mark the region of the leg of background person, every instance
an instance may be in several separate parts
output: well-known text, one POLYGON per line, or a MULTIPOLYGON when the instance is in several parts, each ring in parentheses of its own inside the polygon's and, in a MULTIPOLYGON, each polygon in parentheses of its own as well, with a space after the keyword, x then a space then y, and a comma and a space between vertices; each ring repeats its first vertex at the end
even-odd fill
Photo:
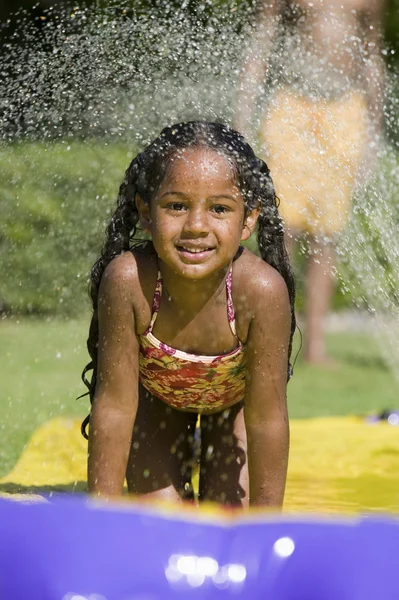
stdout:
POLYGON ((334 288, 334 276, 332 270, 335 264, 336 258, 335 248, 330 244, 324 244, 312 239, 310 242, 310 247, 305 284, 306 319, 305 342, 305 360, 310 363, 317 364, 327 364, 333 362, 327 358, 325 345, 324 326, 324 321, 330 307, 330 303, 334 288))

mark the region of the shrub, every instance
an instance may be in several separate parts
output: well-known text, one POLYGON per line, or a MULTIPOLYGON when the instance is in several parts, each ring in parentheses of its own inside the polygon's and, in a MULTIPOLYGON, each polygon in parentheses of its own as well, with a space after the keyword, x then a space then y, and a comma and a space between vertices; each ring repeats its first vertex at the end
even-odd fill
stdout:
POLYGON ((103 234, 108 217, 113 208, 123 173, 132 155, 132 151, 116 145, 59 142, 51 144, 21 143, 3 147, 0 151, 0 179, 2 191, 0 199, 0 302, 4 308, 16 312, 75 314, 88 307, 87 288, 89 271, 98 254, 103 241, 103 234))

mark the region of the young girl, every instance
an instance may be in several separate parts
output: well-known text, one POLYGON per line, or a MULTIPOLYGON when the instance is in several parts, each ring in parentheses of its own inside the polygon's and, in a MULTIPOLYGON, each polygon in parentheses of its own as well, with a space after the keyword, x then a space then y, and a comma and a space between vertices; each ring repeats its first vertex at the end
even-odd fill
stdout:
MULTIPOLYGON (((295 321, 294 310, 294 283, 284 244, 283 231, 269 170, 238 132, 218 123, 187 122, 165 128, 159 137, 131 162, 121 186, 116 210, 107 229, 107 238, 100 258, 91 273, 91 294, 94 310, 87 344, 92 361, 84 370, 93 369, 93 377, 88 384, 92 403, 89 432, 88 479, 90 492, 108 496, 121 494, 126 477, 129 492, 149 497, 181 501, 193 497, 191 479, 197 419, 200 414, 199 499, 231 505, 280 507, 283 501, 289 446, 289 431, 286 402, 286 384, 291 372, 290 358, 295 321), (239 244, 250 237, 257 226, 260 258, 239 244), (150 235, 152 240, 131 246, 139 226, 150 235)), ((84 435, 89 418, 81 425, 84 435)))

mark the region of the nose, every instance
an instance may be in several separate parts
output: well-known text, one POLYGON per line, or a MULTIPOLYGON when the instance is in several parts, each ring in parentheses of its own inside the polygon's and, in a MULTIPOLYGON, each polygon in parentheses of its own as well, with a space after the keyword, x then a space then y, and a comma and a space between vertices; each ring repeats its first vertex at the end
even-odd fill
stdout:
POLYGON ((208 212, 205 207, 201 206, 192 207, 187 211, 187 215, 184 223, 183 232, 187 235, 204 236, 209 233, 209 225, 208 212))

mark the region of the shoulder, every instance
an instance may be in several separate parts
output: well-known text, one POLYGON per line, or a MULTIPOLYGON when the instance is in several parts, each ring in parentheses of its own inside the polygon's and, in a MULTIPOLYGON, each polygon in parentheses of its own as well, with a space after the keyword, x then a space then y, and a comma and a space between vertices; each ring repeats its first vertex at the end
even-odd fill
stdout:
POLYGON ((135 297, 134 290, 136 286, 137 278, 137 267, 129 252, 114 258, 106 267, 102 275, 99 288, 98 299, 98 307, 100 320, 104 321, 114 320, 118 316, 132 314, 134 311, 134 305, 135 297))
POLYGON ((157 265, 156 256, 149 252, 137 252, 133 251, 127 251, 122 254, 115 257, 107 266, 102 277, 101 284, 108 287, 115 285, 119 287, 126 287, 126 292, 133 294, 141 289, 145 289, 148 282, 153 280, 157 272, 157 265))
POLYGON ((242 256, 234 263, 233 270, 233 281, 235 285, 235 289, 238 301, 246 300, 249 308, 255 309, 260 301, 261 305, 264 301, 280 299, 288 301, 288 291, 286 283, 283 277, 276 269, 248 250, 244 250, 242 256))
POLYGON ((140 252, 136 253, 129 251, 114 258, 107 266, 102 276, 99 293, 99 303, 106 301, 109 307, 120 308, 130 308, 134 313, 138 331, 145 329, 151 312, 152 296, 154 291, 157 273, 157 266, 156 259, 150 254, 140 252))
POLYGON ((233 265, 233 299, 236 310, 240 332, 240 338, 245 342, 251 324, 255 321, 259 321, 265 325, 281 315, 283 319, 290 318, 290 304, 288 290, 285 280, 276 269, 248 250, 244 250, 242 256, 233 265))
POLYGON ((100 292, 109 294, 117 290, 125 289, 126 294, 129 294, 132 290, 132 284, 137 281, 137 262, 131 252, 126 252, 114 258, 106 267, 101 279, 100 292))

